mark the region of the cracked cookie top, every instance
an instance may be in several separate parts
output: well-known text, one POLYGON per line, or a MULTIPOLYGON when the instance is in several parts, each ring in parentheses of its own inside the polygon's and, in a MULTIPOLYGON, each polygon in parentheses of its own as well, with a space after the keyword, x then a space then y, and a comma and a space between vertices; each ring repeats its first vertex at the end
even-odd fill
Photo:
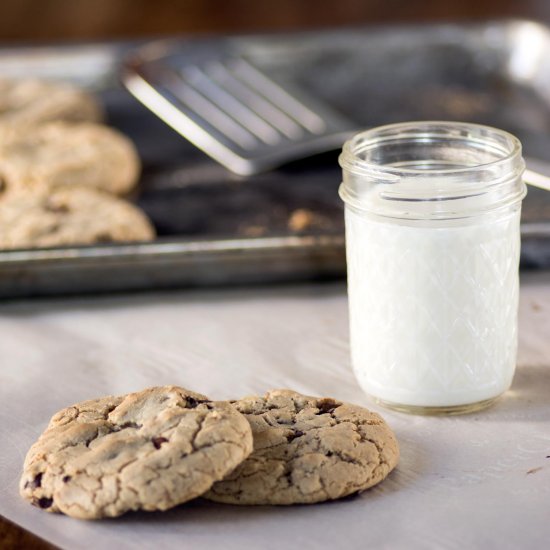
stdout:
POLYGON ((0 174, 4 185, 8 191, 20 190, 33 191, 42 187, 53 188, 64 188, 78 186, 97 189, 117 195, 127 195, 136 185, 140 171, 140 160, 132 141, 115 129, 100 124, 88 123, 51 122, 36 127, 31 131, 22 133, 0 147, 0 174))
POLYGON ((330 399, 305 396, 289 390, 275 390, 262 397, 253 396, 233 402, 236 409, 245 415, 251 426, 254 440, 254 449, 251 455, 222 481, 215 483, 205 497, 214 501, 238 504, 268 504, 285 505, 297 503, 311 503, 340 498, 366 489, 382 481, 397 464, 399 455, 397 440, 389 427, 379 415, 364 408, 330 399))
POLYGON ((138 208, 129 202, 96 190, 81 188, 68 188, 34 193, 18 193, 0 198, 0 248, 7 249, 33 247, 46 247, 81 244, 105 243, 119 241, 151 241, 155 235, 154 228, 144 213, 138 208))
POLYGON ((50 512, 62 512, 71 516, 86 519, 117 516, 131 510, 165 510, 202 494, 248 456, 252 449, 251 429, 245 418, 228 403, 211 401, 206 397, 175 386, 153 388, 119 397, 110 397, 79 403, 63 410, 54 415, 45 431, 27 453, 20 485, 21 495, 35 505, 50 512))
POLYGON ((70 84, 29 78, 21 79, 10 79, 0 78, 0 144, 5 143, 23 134, 33 130, 37 126, 47 122, 60 120, 75 122, 87 121, 98 122, 104 119, 104 111, 94 96, 70 84))

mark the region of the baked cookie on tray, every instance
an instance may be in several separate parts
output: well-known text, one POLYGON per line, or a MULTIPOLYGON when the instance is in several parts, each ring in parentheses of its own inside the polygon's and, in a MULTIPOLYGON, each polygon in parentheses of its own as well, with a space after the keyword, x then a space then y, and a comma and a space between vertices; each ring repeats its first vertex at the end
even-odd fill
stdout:
POLYGON ((93 96, 84 91, 66 83, 60 83, 35 79, 0 79, 0 143, 3 143, 22 133, 27 133, 30 128, 48 121, 63 120, 76 122, 83 121, 91 121, 98 122, 104 119, 103 109, 93 96))
POLYGON ((340 498, 366 489, 383 480, 397 464, 399 455, 397 440, 389 427, 379 415, 364 408, 328 398, 309 397, 289 390, 275 390, 262 397, 252 396, 233 402, 235 408, 245 416, 251 425, 254 441, 254 452, 222 481, 216 483, 204 497, 219 502, 247 505, 263 504, 286 505, 301 503, 311 503, 340 498))
POLYGON ((127 195, 136 185, 140 171, 140 161, 133 143, 125 136, 116 130, 99 124, 83 123, 52 122, 35 127, 7 143, 0 145, 0 175, 6 193, 15 190, 24 190, 31 191, 44 186, 53 188, 68 187, 76 185, 99 189, 117 195, 127 195))
POLYGON ((61 188, 33 193, 22 192, 6 194, 0 198, 0 249, 29 248, 100 243, 119 241, 151 241, 155 235, 154 228, 144 213, 131 203, 108 194, 92 189, 76 188, 61 188))
POLYGON ((20 485, 21 495, 35 505, 50 512, 62 512, 70 516, 87 519, 117 516, 131 510, 165 510, 198 496, 242 461, 252 450, 251 428, 245 418, 227 402, 214 402, 202 395, 174 386, 152 388, 118 397, 110 397, 79 403, 63 410, 54 415, 45 431, 27 453, 20 485))

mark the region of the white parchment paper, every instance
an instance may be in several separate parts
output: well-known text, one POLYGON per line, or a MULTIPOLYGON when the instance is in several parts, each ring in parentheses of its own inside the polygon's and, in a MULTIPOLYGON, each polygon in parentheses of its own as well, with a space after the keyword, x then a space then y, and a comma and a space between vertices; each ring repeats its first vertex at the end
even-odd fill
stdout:
POLYGON ((491 409, 474 415, 444 418, 414 417, 382 410, 370 403, 355 383, 349 364, 346 296, 343 284, 329 285, 186 292, 63 300, 42 300, 0 305, 0 514, 64 548, 222 549, 320 549, 324 548, 453 549, 473 548, 524 549, 548 547, 550 539, 550 273, 525 273, 522 277, 519 366, 512 390, 491 409), (87 522, 42 512, 19 499, 17 486, 24 454, 56 410, 75 402, 104 395, 124 393, 159 384, 179 384, 216 398, 232 398, 281 386, 316 395, 328 395, 371 407, 381 412, 397 433, 403 455, 398 469, 381 485, 353 499, 319 505, 287 507, 235 507, 196 501, 165 513, 137 513, 113 520, 87 522))

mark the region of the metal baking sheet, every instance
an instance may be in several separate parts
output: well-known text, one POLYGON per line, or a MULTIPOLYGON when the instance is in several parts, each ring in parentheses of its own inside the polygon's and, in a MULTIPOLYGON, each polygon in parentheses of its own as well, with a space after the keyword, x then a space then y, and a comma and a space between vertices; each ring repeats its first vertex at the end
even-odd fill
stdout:
MULTIPOLYGON (((235 176, 198 151, 135 100, 119 83, 119 65, 138 44, 123 43, 63 47, 0 49, 0 74, 7 76, 30 75, 73 80, 98 92, 106 105, 110 123, 130 136, 138 147, 144 167, 138 203, 154 221, 159 237, 156 242, 0 252, 0 298, 57 294, 341 277, 345 272, 342 205, 336 191, 341 178, 335 152, 291 164, 274 171, 246 178, 235 176), (305 209, 306 224, 293 224, 293 215, 305 209)), ((176 44, 180 55, 211 55, 221 50, 246 57, 275 80, 318 96, 361 127, 414 119, 462 120, 493 125, 514 132, 523 142, 526 156, 535 160, 533 166, 550 174, 550 60, 545 53, 550 45, 550 32, 545 26, 525 21, 503 21, 472 25, 437 25, 406 27, 378 27, 264 36, 243 36, 212 39, 175 39, 155 46, 161 48, 176 44)), ((522 223, 524 268, 550 267, 550 193, 531 188, 524 203, 522 223)))

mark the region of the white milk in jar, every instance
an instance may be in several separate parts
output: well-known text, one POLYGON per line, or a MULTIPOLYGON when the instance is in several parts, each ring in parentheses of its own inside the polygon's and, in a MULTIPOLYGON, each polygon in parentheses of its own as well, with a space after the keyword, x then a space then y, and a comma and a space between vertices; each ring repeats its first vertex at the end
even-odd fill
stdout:
POLYGON ((526 190, 521 177, 524 168, 519 141, 505 132, 481 126, 457 123, 425 122, 393 125, 364 132, 346 143, 340 159, 344 172, 341 194, 346 204, 346 237, 352 366, 362 388, 383 404, 411 412, 466 412, 489 404, 510 386, 515 368, 517 343, 518 271, 520 243, 519 232, 520 204, 526 190))

